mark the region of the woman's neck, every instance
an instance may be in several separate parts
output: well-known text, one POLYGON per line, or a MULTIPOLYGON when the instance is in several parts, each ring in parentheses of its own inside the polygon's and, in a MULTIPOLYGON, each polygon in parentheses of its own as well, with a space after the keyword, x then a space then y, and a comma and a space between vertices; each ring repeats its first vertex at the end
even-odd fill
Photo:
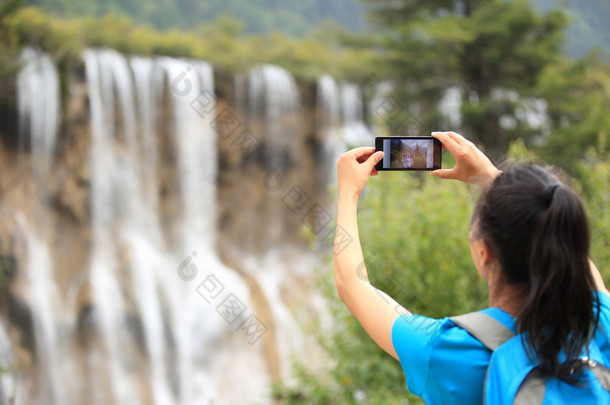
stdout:
POLYGON ((498 307, 515 318, 519 312, 526 295, 526 291, 523 286, 511 285, 504 281, 497 280, 489 282, 489 307, 498 307))

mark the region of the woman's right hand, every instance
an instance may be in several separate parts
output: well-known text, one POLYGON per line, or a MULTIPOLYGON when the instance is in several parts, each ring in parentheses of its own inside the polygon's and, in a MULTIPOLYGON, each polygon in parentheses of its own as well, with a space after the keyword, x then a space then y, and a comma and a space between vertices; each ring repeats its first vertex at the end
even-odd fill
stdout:
POLYGON ((337 171, 339 191, 340 195, 359 196, 367 183, 370 176, 374 176, 378 175, 378 171, 374 167, 383 157, 384 153, 381 151, 376 151, 374 147, 359 147, 343 153, 337 162, 337 171))
POLYGON ((474 184, 487 185, 492 181, 501 173, 485 155, 474 144, 455 132, 433 132, 432 136, 439 140, 443 145, 444 149, 449 150, 456 160, 456 165, 450 169, 441 169, 430 172, 431 174, 443 179, 452 179, 474 184))

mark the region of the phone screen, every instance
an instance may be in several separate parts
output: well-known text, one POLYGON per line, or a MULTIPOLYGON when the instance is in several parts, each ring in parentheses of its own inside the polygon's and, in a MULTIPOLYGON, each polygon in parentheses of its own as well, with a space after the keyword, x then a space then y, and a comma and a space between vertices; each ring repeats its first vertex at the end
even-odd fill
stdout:
POLYGON ((415 137, 395 137, 377 137, 375 142, 376 150, 384 152, 384 157, 376 166, 376 170, 401 170, 405 171, 418 170, 435 170, 441 168, 442 156, 442 144, 435 138, 429 136, 415 137))

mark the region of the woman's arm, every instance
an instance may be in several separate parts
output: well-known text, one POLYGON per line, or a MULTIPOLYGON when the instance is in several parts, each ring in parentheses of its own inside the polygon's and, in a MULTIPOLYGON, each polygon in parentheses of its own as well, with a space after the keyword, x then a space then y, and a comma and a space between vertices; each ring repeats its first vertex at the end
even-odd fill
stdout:
POLYGON ((595 284, 596 290, 603 292, 609 295, 610 295, 610 293, 606 287, 600 272, 594 263, 590 258, 589 262, 591 270, 595 284))
POLYGON ((383 349, 395 358, 398 358, 392 342, 392 326, 399 315, 407 311, 387 295, 373 287, 369 282, 359 237, 357 219, 357 205, 359 196, 371 175, 378 175, 373 166, 383 158, 383 152, 375 152, 375 148, 358 148, 342 154, 337 163, 337 172, 339 183, 339 193, 337 227, 335 246, 344 246, 340 251, 336 248, 334 259, 334 270, 336 286, 339 297, 373 340, 383 349), (351 241, 345 245, 345 239, 351 241))

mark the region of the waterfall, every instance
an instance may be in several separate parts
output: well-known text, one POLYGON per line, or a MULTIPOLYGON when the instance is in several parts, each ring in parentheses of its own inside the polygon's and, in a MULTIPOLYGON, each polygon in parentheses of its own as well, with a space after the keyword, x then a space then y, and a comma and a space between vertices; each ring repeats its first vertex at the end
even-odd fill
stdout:
MULTIPOLYGON (((168 78, 174 121, 174 138, 176 145, 179 169, 179 191, 182 208, 179 242, 179 250, 187 254, 192 250, 210 266, 216 263, 214 252, 215 214, 215 135, 210 125, 214 112, 213 80, 210 65, 200 62, 163 58, 159 61, 168 78), (205 109, 197 110, 192 106, 193 100, 199 100, 207 104, 198 104, 205 109)), ((218 319, 211 313, 202 308, 196 297, 184 291, 174 290, 170 291, 173 310, 172 319, 179 367, 180 397, 185 404, 194 403, 193 382, 194 369, 193 358, 197 352, 197 343, 202 344, 194 335, 198 323, 218 326, 218 319), (189 304, 191 310, 186 312, 182 306, 189 304), (186 302, 180 303, 186 297, 186 302)))
POLYGON ((27 138, 31 144, 32 156, 32 172, 37 179, 44 180, 42 176, 47 176, 50 168, 60 116, 59 77, 53 61, 48 55, 30 48, 25 48, 21 54, 20 60, 23 65, 17 77, 17 102, 19 118, 20 143, 25 143, 27 138))
POLYGON ((286 150, 289 146, 291 139, 291 126, 294 120, 293 116, 299 109, 301 102, 297 86, 293 76, 286 70, 276 65, 262 65, 251 70, 249 76, 249 94, 250 116, 255 117, 265 116, 265 130, 264 135, 266 143, 266 154, 269 166, 283 168, 287 163, 283 159, 286 155, 286 150))
MULTIPOLYGON (((78 150, 69 128, 55 141, 61 117, 59 76, 51 59, 42 52, 26 49, 21 57, 24 64, 18 78, 18 97, 20 161, 31 163, 23 169, 32 182, 24 182, 31 206, 14 209, 18 232, 19 292, 32 316, 34 363, 24 379, 0 375, 0 399, 18 397, 18 403, 63 403, 187 405, 261 402, 268 395, 269 383, 279 377, 290 378, 291 360, 298 354, 306 357, 304 333, 287 302, 295 298, 294 288, 305 294, 300 283, 317 263, 316 255, 307 256, 285 236, 298 233, 303 213, 295 215, 284 206, 287 193, 297 187, 312 194, 313 183, 304 160, 305 136, 301 92, 292 74, 274 65, 258 66, 236 80, 241 88, 238 104, 249 112, 248 122, 240 124, 260 142, 263 159, 238 166, 240 176, 251 180, 230 186, 247 203, 257 189, 256 209, 234 211, 252 237, 264 243, 266 251, 253 255, 227 249, 230 262, 240 273, 220 261, 217 217, 223 208, 219 194, 218 116, 227 103, 216 100, 213 66, 203 61, 165 57, 126 56, 109 49, 86 49, 82 54, 87 93, 69 95, 65 115, 73 114, 76 101, 82 103, 83 134, 89 135, 78 150), (76 180, 84 208, 83 218, 70 216, 72 207, 63 207, 60 193, 67 190, 62 182, 76 180), (265 188, 265 177, 274 169, 283 177, 280 189, 265 188), (64 231, 77 233, 74 247, 61 240, 64 231), (64 166, 76 154, 83 170, 64 166), (71 249, 79 250, 73 259, 71 249)), ((340 89, 331 77, 326 79, 330 99, 320 112, 329 111, 329 127, 341 127, 340 89)), ((0 321, 0 347, 7 354, 4 365, 15 364, 0 321)), ((234 152, 244 153, 244 146, 227 137, 234 152)), ((80 80, 76 71, 71 80, 80 80)))
POLYGON ((34 215, 34 224, 30 225, 22 213, 17 216, 20 233, 23 235, 27 253, 25 279, 29 292, 28 297, 32 311, 40 389, 37 395, 51 395, 44 400, 48 403, 59 404, 65 402, 64 391, 61 387, 63 369, 60 354, 56 321, 61 318, 60 301, 54 279, 52 261, 46 239, 50 225, 48 209, 42 202, 46 201, 60 112, 59 76, 56 68, 47 54, 27 48, 22 52, 20 60, 24 64, 17 77, 17 84, 20 142, 23 148, 29 143, 31 151, 31 168, 22 173, 26 178, 30 174, 36 188, 29 191, 34 215))
MULTIPOLYGON (((212 276, 224 285, 246 306, 250 304, 247 286, 234 272, 221 264, 216 254, 216 139, 212 124, 215 102, 212 66, 204 62, 163 57, 155 59, 132 57, 129 61, 123 56, 111 50, 86 50, 84 56, 90 93, 92 141, 91 153, 92 213, 94 239, 91 272, 94 305, 106 355, 95 359, 99 364, 108 363, 114 403, 137 403, 144 400, 129 374, 128 364, 138 362, 133 353, 134 337, 125 314, 133 301, 142 329, 153 399, 156 404, 189 404, 209 403, 228 393, 218 391, 219 382, 215 376, 219 369, 212 369, 211 364, 225 361, 226 351, 213 349, 223 337, 232 334, 230 328, 196 288, 196 279, 212 276), (165 107, 160 104, 166 93, 171 111, 170 146, 177 168, 175 179, 163 180, 175 184, 173 194, 167 197, 176 208, 177 217, 170 230, 162 230, 158 191, 162 180, 157 177, 160 146, 158 141, 156 112, 165 107), (177 274, 171 269, 186 256, 197 259, 188 268, 205 267, 205 271, 191 270, 192 274, 177 274)), ((249 390, 260 390, 260 380, 249 390)))
POLYGON ((326 134, 327 131, 331 131, 339 126, 341 121, 341 111, 342 107, 339 87, 332 76, 326 74, 319 77, 317 84, 317 125, 324 137, 333 135, 326 134))
MULTIPOLYGON (((364 107, 361 88, 358 84, 348 82, 340 85, 329 75, 322 75, 317 81, 317 125, 325 151, 323 160, 330 161, 322 170, 322 174, 334 173, 334 168, 337 158, 347 149, 352 146, 373 145, 373 135, 364 121, 364 107)), ((380 102, 376 99, 371 101, 371 105, 380 102)))
POLYGON ((13 373, 16 366, 15 361, 15 357, 12 349, 10 340, 3 322, 0 322, 0 364, 3 370, 0 374, 0 403, 5 404, 14 403, 17 394, 16 391, 16 382, 13 373))
POLYGON ((345 150, 345 146, 340 138, 340 130, 342 126, 342 104, 340 88, 332 76, 328 75, 321 75, 317 82, 316 124, 318 132, 319 141, 322 145, 322 155, 320 159, 320 166, 317 173, 320 183, 323 187, 329 184, 333 184, 336 177, 336 162, 339 157, 345 150))
POLYGON ((181 229, 184 246, 192 246, 196 242, 202 242, 201 248, 211 252, 215 250, 216 209, 215 205, 216 163, 216 141, 212 123, 215 113, 215 100, 212 68, 208 63, 197 61, 186 61, 167 58, 162 58, 161 63, 170 81, 170 97, 172 102, 174 115, 174 132, 179 160, 180 191, 184 208, 183 223, 181 229))
MULTIPOLYGON (((251 240, 246 244, 255 245, 265 242, 265 246, 258 246, 258 249, 265 250, 285 241, 286 232, 296 227, 294 216, 281 216, 284 206, 279 198, 271 198, 280 186, 289 181, 288 177, 295 173, 294 168, 300 165, 299 157, 304 145, 301 143, 303 127, 301 112, 301 98, 297 84, 292 74, 283 68, 273 65, 263 65, 252 68, 248 73, 247 84, 243 84, 243 78, 236 77, 236 98, 241 105, 245 118, 244 123, 248 130, 261 144, 260 159, 266 170, 263 182, 259 179, 249 184, 253 193, 264 185, 267 195, 253 207, 248 207, 248 213, 254 222, 265 223, 264 229, 247 233, 245 239, 251 240)), ((293 179, 298 183, 302 183, 302 179, 293 179)), ((252 202, 243 202, 249 206, 252 202)))
POLYGON ((157 167, 158 155, 158 145, 155 134, 156 114, 163 88, 163 82, 159 76, 159 68, 153 60, 140 57, 132 57, 129 62, 134 76, 139 122, 139 142, 130 143, 129 154, 130 161, 139 162, 137 179, 140 179, 140 189, 131 190, 137 203, 129 217, 130 221, 126 225, 123 238, 126 244, 131 247, 131 263, 133 287, 145 334, 146 345, 151 371, 150 377, 155 405, 172 403, 172 396, 167 379, 168 367, 166 359, 167 355, 162 314, 162 306, 157 292, 163 282, 159 267, 161 263, 166 264, 167 260, 163 255, 166 249, 164 245, 159 215, 157 167))
POLYGON ((132 164, 120 151, 117 130, 122 130, 122 134, 128 138, 132 137, 135 131, 135 118, 132 83, 127 62, 123 56, 111 50, 98 51, 86 50, 83 55, 89 87, 92 141, 90 154, 91 162, 91 210, 93 234, 92 260, 90 272, 93 304, 97 323, 107 357, 94 353, 90 353, 96 372, 91 376, 92 386, 98 388, 98 392, 94 393, 94 403, 102 403, 110 400, 114 403, 139 403, 140 399, 127 373, 126 363, 135 361, 131 352, 121 342, 130 341, 125 316, 125 298, 121 290, 119 275, 122 263, 119 258, 119 248, 116 237, 122 223, 131 213, 127 204, 136 196, 130 193, 133 189, 135 175, 132 164), (118 103, 123 113, 123 127, 118 129, 115 120, 115 89, 118 93, 118 103), (104 374, 109 374, 112 394, 110 398, 104 397, 103 386, 104 374), (103 368, 107 362, 108 369, 103 368))
POLYGON ((363 115, 364 111, 362 95, 358 85, 354 83, 344 83, 341 88, 341 102, 343 117, 342 137, 347 145, 352 146, 373 145, 373 137, 370 131, 364 122, 363 115))
POLYGON ((281 198, 292 187, 305 188, 303 174, 312 175, 303 172, 301 157, 305 146, 302 142, 303 134, 302 104, 300 91, 292 74, 281 67, 269 64, 255 67, 250 70, 246 80, 243 76, 236 77, 236 94, 237 104, 244 110, 248 127, 262 142, 262 154, 266 171, 261 179, 255 179, 254 187, 264 186, 266 195, 262 204, 257 204, 249 207, 250 215, 256 215, 252 222, 265 224, 261 229, 253 229, 252 237, 266 243, 259 248, 263 251, 256 256, 243 254, 240 259, 241 267, 252 276, 264 295, 265 300, 272 309, 274 343, 278 356, 278 375, 284 378, 290 378, 291 359, 304 353, 305 344, 302 329, 282 299, 282 292, 287 288, 293 288, 286 273, 286 267, 295 267, 294 263, 286 264, 294 260, 306 262, 305 256, 294 256, 285 239, 286 233, 295 233, 302 224, 300 216, 290 212, 281 198))

